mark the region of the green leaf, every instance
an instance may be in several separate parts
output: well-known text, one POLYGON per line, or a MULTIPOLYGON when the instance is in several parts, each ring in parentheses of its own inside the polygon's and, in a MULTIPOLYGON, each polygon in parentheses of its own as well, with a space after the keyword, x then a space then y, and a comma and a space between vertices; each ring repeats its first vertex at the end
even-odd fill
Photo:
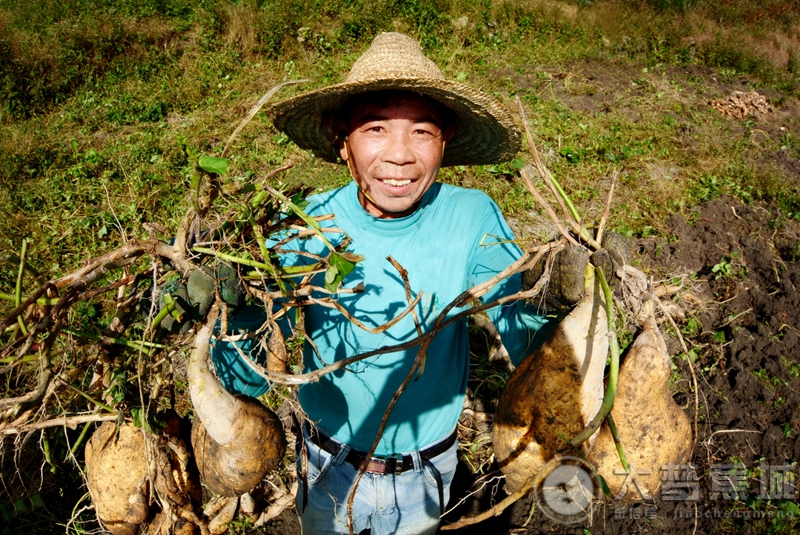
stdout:
POLYGON ((28 509, 23 499, 19 498, 21 499, 14 500, 13 505, 18 515, 20 513, 28 512, 28 509))
POLYGON ((792 430, 791 423, 787 422, 788 423, 781 424, 780 426, 782 433, 785 438, 790 438, 792 435, 792 430))
MULTIPOLYGON (((325 284, 327 289, 332 292, 336 292, 344 278, 354 270, 358 260, 353 261, 338 253, 333 253, 330 258, 330 266, 326 272, 325 284)), ((347 255, 351 258, 358 257, 358 255, 347 255)))
POLYGON ((517 170, 521 169, 525 167, 525 161, 521 158, 516 158, 510 162, 510 166, 512 170, 517 170))
POLYGON ((326 288, 330 291, 335 292, 338 285, 334 285, 334 281, 338 278, 339 270, 335 266, 331 265, 326 271, 325 280, 325 284, 326 288))
POLYGON ((800 514, 800 507, 796 504, 790 501, 785 501, 781 500, 778 504, 779 509, 783 510, 783 511, 791 513, 796 516, 800 514))
POLYGON ((32 504, 34 508, 40 508, 44 507, 44 503, 40 494, 36 494, 32 496, 31 497, 32 504))
POLYGON ((140 407, 135 407, 131 409, 131 417, 132 415, 134 425, 139 428, 143 427, 148 432, 154 434, 162 434, 166 426, 166 423, 158 419, 156 413, 155 415, 152 411, 147 414, 146 418, 143 419, 144 410, 140 407))
POLYGON ((291 202, 296 206, 302 210, 304 210, 310 205, 309 201, 305 199, 304 192, 300 191, 292 197, 291 202))
POLYGON ((200 156, 198 160, 198 166, 204 171, 211 174, 226 175, 227 173, 228 159, 208 156, 200 156))

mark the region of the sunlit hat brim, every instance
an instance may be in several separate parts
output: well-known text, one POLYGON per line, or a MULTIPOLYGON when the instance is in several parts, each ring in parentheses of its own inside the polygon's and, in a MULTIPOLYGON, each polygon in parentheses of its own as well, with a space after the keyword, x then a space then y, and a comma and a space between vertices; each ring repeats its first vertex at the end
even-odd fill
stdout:
POLYGON ((269 109, 268 114, 272 119, 275 127, 284 132, 301 148, 313 151, 319 157, 330 162, 337 162, 338 153, 334 144, 335 135, 331 127, 331 117, 347 100, 356 95, 381 90, 404 90, 416 92, 432 98, 450 109, 458 119, 453 137, 447 146, 443 159, 443 166, 487 164, 497 163, 511 159, 518 152, 520 145, 520 133, 506 109, 494 97, 470 86, 446 80, 385 78, 338 84, 282 101, 269 109))

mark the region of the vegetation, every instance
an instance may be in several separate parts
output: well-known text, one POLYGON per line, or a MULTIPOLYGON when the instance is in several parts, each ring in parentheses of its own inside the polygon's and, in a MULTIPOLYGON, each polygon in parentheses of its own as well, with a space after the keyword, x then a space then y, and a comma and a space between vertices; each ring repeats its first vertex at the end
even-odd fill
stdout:
MULTIPOLYGON (((163 238, 174 233, 187 206, 192 159, 196 154, 220 155, 226 139, 257 99, 280 81, 308 77, 309 83, 283 90, 279 97, 338 82, 378 31, 395 30, 414 34, 448 77, 478 86, 509 103, 518 94, 527 110, 534 135, 547 164, 589 220, 598 221, 613 170, 621 170, 609 226, 636 235, 663 231, 668 213, 689 214, 696 203, 728 194, 747 202, 759 199, 775 201, 789 218, 800 219, 800 191, 779 161, 800 156, 800 127, 790 115, 780 130, 765 130, 755 118, 732 122, 707 104, 742 86, 768 94, 776 106, 800 97, 800 4, 778 0, 621 0, 617 1, 563 0, 308 0, 45 0, 34 2, 0 1, 0 261, 0 292, 16 287, 18 261, 6 262, 28 240, 27 262, 46 278, 55 277, 133 237, 146 238, 153 222, 163 238)), ((281 178, 287 184, 326 189, 348 181, 345 169, 319 162, 295 146, 259 113, 231 146, 229 175, 234 182, 265 174, 288 162, 296 165, 281 178)), ((65 521, 86 505, 77 474, 63 475, 77 435, 42 434, 49 467, 62 474, 57 487, 0 500, 4 525, 17 516, 16 527, 31 532, 65 521)), ((551 230, 539 224, 544 218, 510 165, 443 169, 442 181, 484 189, 496 199, 523 239, 549 238, 551 230)), ((24 488, 38 489, 40 459, 18 459, 24 488)), ((86 325, 101 325, 111 319, 103 310, 85 306, 74 311, 86 325)), ((726 277, 735 272, 735 258, 725 256, 714 276, 726 277)))

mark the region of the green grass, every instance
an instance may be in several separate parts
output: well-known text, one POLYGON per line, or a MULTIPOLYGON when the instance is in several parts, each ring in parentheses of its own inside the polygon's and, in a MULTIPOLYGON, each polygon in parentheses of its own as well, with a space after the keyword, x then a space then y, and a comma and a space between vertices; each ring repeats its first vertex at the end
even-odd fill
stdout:
MULTIPOLYGON (((755 176, 747 160, 753 151, 750 132, 730 137, 725 122, 695 105, 703 80, 695 87, 669 70, 677 66, 706 65, 722 68, 730 79, 747 74, 759 84, 787 87, 791 95, 797 82, 792 61, 782 65, 743 46, 734 50, 714 21, 722 19, 758 39, 769 21, 783 27, 798 14, 775 3, 754 3, 738 10, 725 3, 694 1, 625 2, 619 5, 599 2, 470 2, 458 4, 425 1, 255 2, 132 0, 123 3, 78 1, 30 3, 0 2, 0 103, 3 140, 0 168, 6 187, 0 197, 0 207, 12 216, 0 225, 2 248, 15 250, 20 236, 31 235, 43 271, 60 270, 63 256, 95 254, 122 238, 140 233, 143 221, 173 222, 184 206, 186 148, 216 153, 249 104, 270 86, 284 78, 306 76, 313 81, 284 95, 337 82, 377 31, 396 29, 415 34, 449 77, 464 80, 507 100, 516 92, 523 96, 541 151, 590 219, 596 221, 613 167, 623 169, 615 226, 635 229, 648 225, 658 228, 666 210, 681 211, 694 203, 728 193, 746 199, 775 199, 792 215, 800 210, 797 193, 777 173, 755 176), (575 66, 590 60, 614 68, 640 71, 632 83, 609 96, 610 108, 604 112, 575 110, 566 100, 598 91, 597 83, 582 78, 575 66), (652 169, 676 165, 681 173, 648 190, 652 169), (547 66, 564 71, 568 77, 557 95, 547 66), (713 33, 717 38, 692 41, 692 32, 713 33)), ((327 188, 346 181, 340 170, 310 161, 258 117, 234 146, 233 161, 236 171, 262 173, 290 159, 300 163, 285 179, 327 188)), ((445 171, 443 180, 488 189, 508 214, 523 217, 534 208, 532 202, 495 167, 445 171)), ((796 153, 796 141, 790 131, 783 141, 796 153)))

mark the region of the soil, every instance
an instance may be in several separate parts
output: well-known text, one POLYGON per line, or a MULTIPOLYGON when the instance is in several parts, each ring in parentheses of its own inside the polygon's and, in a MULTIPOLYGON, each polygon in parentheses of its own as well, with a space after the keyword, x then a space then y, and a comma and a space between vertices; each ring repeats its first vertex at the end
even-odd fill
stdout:
MULTIPOLYGON (((638 240, 640 267, 655 279, 682 283, 682 288, 671 298, 687 311, 681 330, 696 359, 693 364, 698 380, 700 405, 696 447, 691 460, 697 479, 698 500, 688 502, 663 500, 664 496, 631 507, 611 499, 589 519, 570 527, 554 521, 536 507, 531 516, 532 498, 521 500, 500 516, 457 532, 463 534, 508 533, 587 533, 664 533, 761 533, 778 521, 778 511, 796 510, 784 502, 798 499, 793 480, 772 495, 772 503, 758 502, 763 477, 757 469, 764 464, 799 474, 796 462, 800 457, 800 443, 796 438, 800 431, 800 371, 798 318, 800 314, 800 264, 800 225, 783 219, 775 209, 760 204, 746 205, 725 197, 696 207, 691 222, 680 216, 671 216, 668 235, 638 240), (739 499, 712 498, 712 473, 737 462, 743 468, 739 499), (756 515, 775 515, 756 520, 756 515)), ((695 408, 688 363, 673 356, 679 378, 672 385, 676 400, 692 419, 695 408)), ((484 510, 504 496, 501 488, 487 487, 445 520, 454 521, 463 514, 473 515, 484 510)), ((683 353, 677 335, 663 324, 671 356, 683 353)))

